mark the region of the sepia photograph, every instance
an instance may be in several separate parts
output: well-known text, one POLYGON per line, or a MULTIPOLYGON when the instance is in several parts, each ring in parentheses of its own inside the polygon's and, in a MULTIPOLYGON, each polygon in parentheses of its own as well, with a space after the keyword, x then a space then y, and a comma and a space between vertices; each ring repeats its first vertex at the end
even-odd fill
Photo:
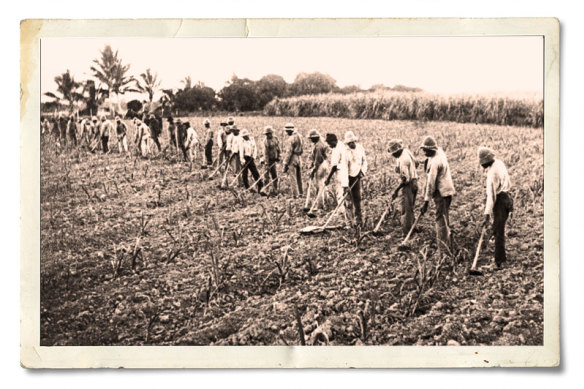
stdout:
POLYGON ((39 38, 38 66, 37 125, 39 172, 38 323, 38 346, 210 346, 214 349, 239 346, 366 346, 411 346, 446 346, 469 351, 465 346, 545 346, 546 287, 544 294, 544 219, 557 217, 544 212, 544 181, 553 188, 559 182, 543 180, 547 138, 560 135, 547 129, 558 117, 548 118, 546 92, 546 34, 418 34, 386 36, 199 36, 195 37, 121 36, 51 36, 39 38))

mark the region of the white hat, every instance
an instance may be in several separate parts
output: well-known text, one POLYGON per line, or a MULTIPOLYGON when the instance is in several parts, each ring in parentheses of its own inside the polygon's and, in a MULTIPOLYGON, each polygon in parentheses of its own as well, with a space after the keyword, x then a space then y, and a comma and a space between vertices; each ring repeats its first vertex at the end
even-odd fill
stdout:
POLYGON ((352 131, 348 131, 345 133, 344 142, 345 143, 356 142, 358 139, 352 131))
POLYGON ((248 130, 244 128, 245 129, 242 129, 240 136, 242 137, 249 136, 249 132, 248 130))
POLYGON ((495 154, 493 150, 489 148, 485 147, 479 147, 478 150, 479 163, 482 165, 490 162, 494 161, 495 157, 495 154))
POLYGON ((206 118, 203 123, 205 125, 210 124, 210 120, 207 118, 206 118))
POLYGON ((292 123, 288 123, 285 125, 285 129, 293 129, 295 128, 293 124, 292 123))

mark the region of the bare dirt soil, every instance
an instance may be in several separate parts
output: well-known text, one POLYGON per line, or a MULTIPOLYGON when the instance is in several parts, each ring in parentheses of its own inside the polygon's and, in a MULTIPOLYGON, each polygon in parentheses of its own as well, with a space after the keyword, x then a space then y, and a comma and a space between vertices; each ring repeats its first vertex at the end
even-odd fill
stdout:
MULTIPOLYGON (((292 198, 289 180, 283 177, 280 196, 266 198, 240 190, 218 190, 219 178, 206 179, 211 170, 200 170, 201 159, 190 165, 168 146, 168 134, 162 140, 165 151, 146 158, 116 153, 105 154, 57 148, 51 139, 41 140, 41 345, 300 345, 354 345, 541 345, 543 341, 543 129, 435 122, 414 122, 317 118, 237 117, 239 128, 248 128, 259 142, 264 124, 272 124, 281 140, 283 124, 292 120, 305 136, 312 127, 341 136, 350 129, 360 137, 367 153, 370 169, 364 182, 365 229, 359 231, 349 228, 308 236, 298 234, 302 226, 323 224, 328 213, 321 211, 316 219, 308 219, 302 210, 304 199, 292 198), (455 252, 439 259, 435 251, 432 208, 420 221, 420 231, 414 234, 407 251, 397 249, 403 237, 399 224, 399 210, 388 215, 380 237, 370 233, 386 206, 398 180, 385 145, 390 138, 399 137, 419 155, 418 146, 426 134, 434 135, 449 157, 457 193, 450 209, 455 252), (508 167, 512 180, 515 211, 507 226, 508 263, 502 270, 485 270, 483 277, 467 274, 478 242, 484 204, 484 175, 477 165, 476 146, 492 146, 508 167)), ((492 263, 493 240, 484 245, 480 265, 492 263)), ((203 118, 191 117, 199 133, 203 118)), ((309 143, 305 141, 305 168, 308 164, 309 143)))

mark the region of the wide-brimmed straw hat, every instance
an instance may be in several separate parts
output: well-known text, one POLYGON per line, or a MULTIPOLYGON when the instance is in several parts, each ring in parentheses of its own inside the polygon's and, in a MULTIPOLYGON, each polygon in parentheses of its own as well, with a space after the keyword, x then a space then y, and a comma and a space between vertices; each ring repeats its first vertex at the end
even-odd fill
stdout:
POLYGON ((433 150, 437 150, 437 144, 435 139, 431 136, 427 136, 424 140, 420 148, 424 149, 433 150))
POLYGON ((320 134, 316 129, 312 129, 309 131, 308 138, 320 138, 320 134))
POLYGON ((264 130, 264 134, 273 134, 273 129, 272 127, 268 125, 269 126, 265 126, 264 130))
POLYGON ((241 137, 249 136, 249 132, 248 130, 244 128, 244 130, 243 128, 240 134, 241 137))
POLYGON ((293 130, 295 128, 293 124, 292 123, 288 123, 284 126, 287 131, 289 130, 293 130))
POLYGON ((345 143, 356 142, 358 139, 352 131, 348 131, 345 133, 344 142, 345 143))
POLYGON ((388 145, 388 149, 391 154, 395 153, 401 150, 403 150, 403 141, 400 139, 393 139, 389 141, 388 145))

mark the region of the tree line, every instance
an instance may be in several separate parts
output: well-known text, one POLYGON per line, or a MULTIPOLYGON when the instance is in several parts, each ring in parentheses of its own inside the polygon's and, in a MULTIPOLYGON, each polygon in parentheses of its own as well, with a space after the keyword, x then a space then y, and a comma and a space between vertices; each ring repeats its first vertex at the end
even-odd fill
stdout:
POLYGON ((171 89, 160 89, 161 81, 156 73, 148 68, 137 78, 129 74, 130 64, 124 64, 118 52, 106 45, 98 58, 94 59, 90 68, 94 78, 78 82, 69 71, 55 77, 56 91, 44 93, 53 100, 42 104, 43 111, 49 112, 63 109, 83 115, 94 115, 108 100, 116 106, 104 108, 121 112, 120 97, 129 92, 143 93, 148 99, 127 101, 127 115, 137 114, 145 109, 162 111, 163 115, 172 113, 178 115, 201 111, 224 111, 237 112, 262 110, 273 99, 297 96, 334 93, 346 94, 360 92, 387 90, 417 92, 422 89, 398 85, 391 88, 381 84, 375 85, 365 91, 358 85, 339 87, 335 79, 329 75, 319 72, 298 74, 292 83, 287 83, 281 75, 269 74, 257 80, 241 78, 234 74, 222 89, 217 91, 201 82, 194 83, 189 75, 181 81, 182 87, 171 89), (154 96, 159 92, 160 98, 154 102, 154 96))

